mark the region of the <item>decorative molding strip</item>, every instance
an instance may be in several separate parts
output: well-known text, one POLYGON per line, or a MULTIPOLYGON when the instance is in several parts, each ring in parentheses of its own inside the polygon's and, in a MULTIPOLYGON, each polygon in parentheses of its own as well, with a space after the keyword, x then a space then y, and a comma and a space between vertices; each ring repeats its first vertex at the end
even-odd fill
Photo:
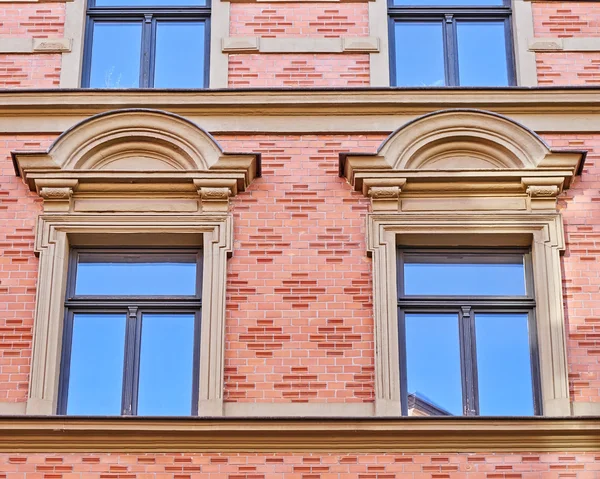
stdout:
POLYGON ((536 52, 551 52, 555 51, 572 52, 600 52, 600 37, 573 37, 569 38, 535 38, 529 42, 529 50, 536 52))
POLYGON ((249 418, 250 417, 311 417, 367 417, 374 416, 374 403, 262 403, 240 402, 226 402, 223 404, 224 410, 224 416, 249 418))
POLYGON ((235 3, 362 3, 373 2, 377 0, 222 0, 220 1, 235 3))
POLYGON ((317 418, 284 419, 280 418, 238 419, 181 418, 175 419, 46 417, 13 417, 0 418, 0 452, 20 453, 33 452, 111 452, 130 453, 159 452, 297 452, 366 452, 381 453, 404 452, 538 452, 552 451, 569 452, 597 451, 600 443, 600 418, 573 419, 523 418, 500 419, 480 418, 397 418, 373 419, 317 418))
POLYGON ((73 0, 0 0, 0 4, 5 3, 16 3, 20 4, 27 3, 69 3, 75 1, 73 0))
POLYGON ((0 133, 61 133, 95 114, 118 108, 158 108, 182 115, 189 121, 200 124, 213 134, 252 132, 302 133, 329 132, 343 133, 359 131, 386 135, 421 115, 448 108, 471 108, 490 111, 504 115, 536 132, 597 132, 600 121, 600 89, 587 87, 547 87, 463 89, 457 88, 398 89, 384 88, 354 89, 343 88, 286 90, 282 89, 254 89, 192 90, 188 91, 56 89, 40 90, 0 90, 0 133))
POLYGON ((273 38, 251 37, 226 37, 222 39, 222 51, 228 53, 243 53, 248 52, 271 53, 341 53, 345 52, 362 53, 379 52, 379 38, 375 37, 350 37, 328 38, 273 38))
POLYGON ((55 53, 70 52, 72 43, 71 39, 65 38, 2 38, 0 41, 0 53, 55 53))
POLYGON ((24 415, 26 412, 26 402, 0 402, 0 416, 13 415, 24 415))
POLYGON ((572 412, 573 416, 593 416, 600 417, 600 402, 574 402, 571 404, 572 408, 572 412))

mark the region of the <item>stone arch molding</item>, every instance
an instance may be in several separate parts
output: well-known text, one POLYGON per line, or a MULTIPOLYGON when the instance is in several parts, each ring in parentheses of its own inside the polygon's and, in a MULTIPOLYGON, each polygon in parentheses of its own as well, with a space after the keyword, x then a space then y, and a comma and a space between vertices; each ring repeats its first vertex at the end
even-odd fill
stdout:
POLYGON ((537 134, 508 118, 491 112, 461 109, 440 111, 422 116, 396 130, 383 143, 376 153, 371 155, 347 153, 340 157, 340 175, 345 176, 356 189, 371 197, 375 210, 389 210, 402 209, 401 196, 407 199, 406 207, 414 206, 413 197, 435 197, 452 194, 470 197, 485 195, 514 196, 544 201, 528 201, 527 207, 552 208, 556 196, 570 185, 572 178, 582 169, 585 152, 551 150, 537 134))
POLYGON ((255 177, 260 175, 260 154, 226 154, 211 135, 193 123, 177 115, 157 110, 134 109, 113 111, 97 115, 83 121, 63 133, 46 152, 21 151, 12 153, 17 171, 31 189, 42 196, 46 212, 79 212, 123 210, 130 207, 137 211, 145 208, 149 211, 220 212, 227 211, 228 198, 245 189, 255 177), (93 205, 89 198, 93 197, 111 197, 93 205), (137 194, 135 200, 127 201, 133 193, 137 194), (148 201, 150 196, 163 201, 148 201))

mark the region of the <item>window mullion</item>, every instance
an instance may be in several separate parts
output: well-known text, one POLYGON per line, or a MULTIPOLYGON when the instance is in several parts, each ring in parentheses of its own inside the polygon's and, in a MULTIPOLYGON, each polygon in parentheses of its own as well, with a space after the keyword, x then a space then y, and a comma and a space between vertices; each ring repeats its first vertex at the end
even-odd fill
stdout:
POLYGON ((138 325, 138 310, 137 306, 128 306, 125 346, 125 354, 123 379, 122 412, 123 415, 134 415, 134 392, 136 344, 136 340, 138 325))
POLYGON ((446 81, 447 86, 456 86, 459 84, 458 77, 458 58, 456 44, 456 26, 454 14, 445 14, 444 19, 444 26, 445 36, 444 40, 445 46, 446 81))
POLYGON ((478 415, 477 381, 476 362, 475 339, 474 317, 471 306, 461 306, 459 326, 460 337, 461 363, 463 390, 463 415, 470 416, 478 415))
POLYGON ((401 407, 401 412, 402 416, 408 416, 408 398, 407 375, 407 364, 406 341, 406 331, 404 311, 398 306, 398 344, 400 369, 400 385, 401 407))
POLYGON ((149 13, 144 15, 144 19, 142 35, 142 55, 140 73, 140 87, 145 88, 149 87, 150 83, 150 61, 152 50, 152 35, 153 15, 149 13))

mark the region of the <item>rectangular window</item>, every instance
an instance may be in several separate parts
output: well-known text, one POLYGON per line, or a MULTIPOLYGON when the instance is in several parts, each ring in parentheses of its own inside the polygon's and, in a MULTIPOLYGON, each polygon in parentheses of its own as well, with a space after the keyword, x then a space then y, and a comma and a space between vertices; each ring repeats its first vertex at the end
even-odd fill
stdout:
POLYGON ((208 0, 88 0, 86 38, 82 86, 93 88, 203 88, 208 86, 209 29, 210 7, 208 0))
POLYGON ((198 393, 201 296, 201 252, 196 250, 72 250, 69 266, 58 413, 72 415, 120 415, 181 416, 197 414, 198 393))
POLYGON ((398 252, 398 303, 401 385, 403 415, 413 416, 448 415, 525 416, 541 414, 535 312, 530 252, 517 250, 480 251, 476 250, 421 250, 400 248, 398 252))
POLYGON ((515 85, 515 72, 513 54, 510 0, 388 0, 390 26, 391 84, 395 86, 416 87, 463 86, 485 87, 515 85))

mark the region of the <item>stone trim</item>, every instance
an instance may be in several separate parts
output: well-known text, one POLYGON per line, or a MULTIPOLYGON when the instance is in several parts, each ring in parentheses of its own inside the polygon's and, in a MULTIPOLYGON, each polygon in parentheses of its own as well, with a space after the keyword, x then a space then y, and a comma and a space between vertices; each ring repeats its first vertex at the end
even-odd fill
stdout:
POLYGON ((538 85, 536 61, 535 54, 528 49, 529 43, 534 37, 534 23, 532 7, 530 0, 512 0, 512 6, 513 16, 512 21, 514 54, 516 70, 517 85, 529 87, 538 85))
POLYGON ((211 4, 210 35, 210 51, 209 66, 210 70, 209 83, 209 88, 228 88, 228 55, 222 50, 221 40, 229 35, 230 21, 230 2, 223 0, 213 0, 211 4))
POLYGON ((389 40, 390 36, 389 32, 388 11, 387 0, 376 0, 369 3, 369 28, 370 34, 378 33, 379 37, 379 51, 370 53, 370 87, 386 87, 390 86, 390 63, 389 40))
POLYGON ((572 402, 572 410, 573 416, 591 416, 600 417, 600 402, 572 402))
POLYGON ((105 91, 75 90, 3 90, 0 108, 0 133, 60 133, 95 114, 118 108, 136 108, 142 105, 148 108, 161 108, 186 117, 189 121, 200 123, 213 134, 250 133, 354 133, 358 131, 385 135, 424 114, 449 107, 477 108, 506 115, 538 133, 595 132, 600 121, 600 90, 588 87, 545 88, 474 89, 393 89, 389 88, 288 90, 282 89, 229 89, 217 91, 199 90, 193 91, 113 90, 105 91))
POLYGON ((228 213, 229 198, 244 190, 260 171, 260 156, 253 154, 225 154, 210 135, 196 125, 176 115, 150 110, 127 110, 100 114, 63 133, 46 152, 12 152, 16 170, 30 189, 43 197, 43 213, 38 219, 34 249, 40 258, 34 324, 32 365, 26 414, 51 415, 56 414, 64 307, 69 251, 72 246, 105 246, 109 244, 136 246, 203 246, 203 275, 199 410, 201 415, 218 416, 223 414, 223 384, 226 260, 232 249, 232 216, 228 213))
POLYGON ((456 418, 399 418, 393 419, 307 418, 208 419, 80 418, 67 417, 55 418, 0 417, 0 452, 15 453, 88 453, 95 452, 150 453, 190 452, 201 453, 274 453, 278 452, 331 453, 403 453, 500 452, 597 452, 600 439, 600 420, 596 418, 577 419, 571 418, 556 419, 540 418, 522 419, 456 418))
POLYGON ((530 246, 532 251, 543 411, 545 416, 566 416, 571 414, 566 355, 566 333, 562 295, 560 254, 564 249, 564 233, 556 202, 558 194, 570 186, 573 176, 581 171, 586 153, 574 151, 552 152, 537 135, 508 119, 481 111, 449 110, 423 116, 393 133, 374 155, 347 154, 340 157, 340 176, 345 176, 352 187, 371 198, 372 211, 367 218, 367 248, 373 259, 376 397, 375 412, 377 416, 401 415, 401 408, 397 313, 396 250, 398 243, 438 246, 530 246))
POLYGON ((600 52, 600 38, 596 37, 571 37, 569 38, 532 38, 529 43, 529 50, 533 52, 554 52, 558 51, 571 52, 600 52))
POLYGON ((62 330, 68 261, 70 247, 91 244, 99 238, 112 237, 120 245, 141 246, 175 246, 188 245, 196 236, 203 247, 203 303, 202 308, 199 415, 208 416, 219 416, 223 414, 223 367, 225 304, 226 260, 232 249, 232 218, 230 214, 224 215, 188 216, 178 215, 140 215, 134 212, 127 214, 44 214, 38 218, 35 248, 40 260, 33 339, 33 352, 31 374, 26 413, 33 415, 56 415, 62 339, 62 330), (140 245, 140 237, 144 243, 140 245))
POLYGON ((231 417, 342 417, 369 417, 374 415, 374 403, 259 403, 253 402, 224 402, 224 415, 231 417))
POLYGON ((379 51, 379 39, 376 37, 350 37, 328 38, 273 38, 251 37, 226 37, 222 39, 222 51, 226 53, 244 53, 248 52, 267 53, 343 53, 347 52, 354 53, 375 52, 379 51))
POLYGON ((378 0, 221 0, 233 3, 360 3, 373 2, 378 0))
POLYGON ((72 40, 68 38, 40 38, 24 37, 22 38, 0 38, 0 53, 4 54, 19 53, 23 54, 36 53, 57 53, 70 52, 71 48, 72 40))
POLYGON ((24 415, 26 412, 26 402, 0 402, 0 416, 7 415, 24 415))
POLYGON ((86 8, 87 2, 84 0, 70 2, 66 5, 64 31, 66 36, 72 39, 72 47, 70 51, 63 53, 61 60, 60 88, 80 88, 81 84, 85 31, 86 8))

